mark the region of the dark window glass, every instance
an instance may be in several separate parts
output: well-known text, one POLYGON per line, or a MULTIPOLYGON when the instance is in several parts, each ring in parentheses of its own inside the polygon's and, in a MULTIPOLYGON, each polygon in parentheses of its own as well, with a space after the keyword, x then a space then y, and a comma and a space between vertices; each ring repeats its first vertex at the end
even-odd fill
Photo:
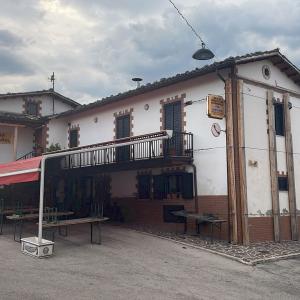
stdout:
POLYGON ((275 113, 275 125, 276 135, 279 135, 284 136, 284 108, 283 104, 276 104, 274 105, 275 113))
POLYGON ((37 116, 38 114, 38 103, 32 102, 27 102, 26 107, 26 113, 33 116, 37 116))
POLYGON ((154 199, 161 199, 166 198, 166 183, 165 176, 163 175, 156 175, 154 176, 153 177, 153 193, 154 199))
MULTIPOLYGON (((116 119, 116 138, 118 139, 125 138, 130 136, 130 115, 124 115, 126 116, 121 116, 116 119)), ((116 149, 116 158, 117 162, 122 162, 130 160, 130 145, 126 146, 120 147, 116 149)))
POLYGON ((278 187, 279 191, 288 191, 288 177, 286 176, 282 177, 284 176, 280 177, 278 177, 278 187))
POLYGON ((138 193, 139 199, 148 199, 150 198, 151 184, 151 176, 149 175, 139 175, 138 178, 138 193))
POLYGON ((193 173, 183 173, 182 176, 182 188, 183 186, 182 193, 182 197, 185 199, 189 199, 193 198, 194 194, 193 193, 193 182, 194 184, 193 177, 193 173))
POLYGON ((154 198, 157 199, 161 199, 166 198, 168 194, 176 194, 176 198, 181 196, 184 199, 189 199, 193 198, 193 173, 173 173, 171 174, 165 174, 154 176, 153 186, 154 198))
POLYGON ((74 130, 70 130, 70 148, 78 147, 78 130, 76 129, 72 129, 74 130))

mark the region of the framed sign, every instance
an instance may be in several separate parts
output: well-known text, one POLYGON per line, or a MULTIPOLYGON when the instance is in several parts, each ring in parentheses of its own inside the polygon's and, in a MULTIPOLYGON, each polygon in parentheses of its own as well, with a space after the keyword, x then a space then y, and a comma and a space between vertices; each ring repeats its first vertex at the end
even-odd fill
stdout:
POLYGON ((0 132, 0 144, 12 144, 13 142, 13 135, 9 133, 5 132, 0 132))
POLYGON ((223 97, 222 96, 214 95, 208 95, 207 98, 207 113, 208 117, 216 119, 223 119, 225 116, 225 101, 223 97))

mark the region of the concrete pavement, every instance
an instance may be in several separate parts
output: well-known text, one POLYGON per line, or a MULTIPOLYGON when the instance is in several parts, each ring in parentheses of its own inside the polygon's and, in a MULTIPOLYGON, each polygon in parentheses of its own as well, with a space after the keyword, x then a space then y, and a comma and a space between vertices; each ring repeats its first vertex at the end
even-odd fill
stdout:
POLYGON ((31 299, 170 299, 300 299, 300 259, 289 260, 250 267, 219 256, 130 230, 114 226, 106 225, 103 229, 103 245, 89 245, 89 234, 88 227, 71 227, 70 234, 67 238, 58 238, 55 247, 55 256, 47 259, 36 259, 23 255, 20 250, 20 245, 12 240, 12 235, 0 236, 0 299, 31 299))

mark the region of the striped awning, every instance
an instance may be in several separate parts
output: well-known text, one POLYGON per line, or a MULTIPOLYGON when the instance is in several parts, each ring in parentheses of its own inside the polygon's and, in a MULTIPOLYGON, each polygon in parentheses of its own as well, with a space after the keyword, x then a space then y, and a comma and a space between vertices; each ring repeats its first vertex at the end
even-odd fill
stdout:
POLYGON ((4 164, 0 164, 0 185, 8 185, 16 183, 28 182, 37 181, 39 180, 40 164, 42 156, 38 156, 30 159, 21 160, 8 163, 4 164))

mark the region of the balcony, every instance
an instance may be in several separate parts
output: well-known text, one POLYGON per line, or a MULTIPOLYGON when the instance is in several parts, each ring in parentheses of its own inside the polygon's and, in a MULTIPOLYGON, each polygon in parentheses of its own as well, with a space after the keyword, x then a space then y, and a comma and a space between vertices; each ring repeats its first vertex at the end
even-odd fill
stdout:
POLYGON ((73 154, 68 154, 68 151, 65 151, 65 156, 62 162, 62 168, 65 170, 94 167, 109 169, 125 169, 145 167, 151 167, 174 164, 175 165, 192 162, 193 158, 193 133, 174 132, 171 138, 166 138, 166 132, 159 132, 149 134, 126 138, 116 140, 99 144, 95 144, 76 148, 76 150, 89 149, 91 150, 86 152, 73 154), (93 150, 93 148, 103 147, 104 149, 93 150), (129 145, 119 146, 124 143, 129 144, 129 145))

